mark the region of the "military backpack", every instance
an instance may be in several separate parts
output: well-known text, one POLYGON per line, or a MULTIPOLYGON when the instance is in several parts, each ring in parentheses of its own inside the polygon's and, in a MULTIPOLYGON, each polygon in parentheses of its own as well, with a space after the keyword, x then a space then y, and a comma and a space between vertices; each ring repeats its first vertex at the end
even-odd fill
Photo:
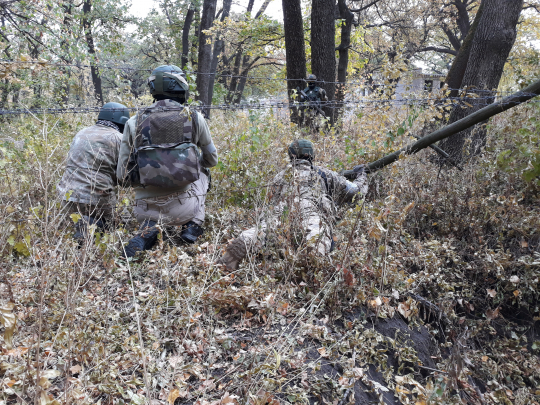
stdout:
POLYGON ((193 124, 194 117, 187 108, 167 100, 162 100, 147 108, 137 115, 136 130, 133 152, 130 157, 129 170, 132 185, 149 186, 168 188, 185 187, 199 179, 201 171, 200 154, 196 145, 192 142, 193 124))

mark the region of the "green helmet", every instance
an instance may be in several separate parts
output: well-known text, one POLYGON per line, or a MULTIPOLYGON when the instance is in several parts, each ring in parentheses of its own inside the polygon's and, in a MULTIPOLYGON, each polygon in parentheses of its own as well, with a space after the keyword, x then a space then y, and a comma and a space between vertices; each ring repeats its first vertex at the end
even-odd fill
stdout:
POLYGON ((130 116, 128 108, 124 105, 119 103, 113 102, 109 102, 104 105, 101 108, 98 116, 98 120, 107 120, 119 125, 124 125, 129 120, 130 116))
POLYGON ((151 95, 155 97, 160 95, 172 98, 182 98, 184 103, 189 97, 189 86, 181 69, 174 65, 162 65, 153 70, 147 81, 151 95))
POLYGON ((291 160, 296 159, 303 159, 311 161, 314 159, 314 151, 312 142, 308 140, 304 139, 294 140, 289 146, 288 151, 289 156, 291 160))

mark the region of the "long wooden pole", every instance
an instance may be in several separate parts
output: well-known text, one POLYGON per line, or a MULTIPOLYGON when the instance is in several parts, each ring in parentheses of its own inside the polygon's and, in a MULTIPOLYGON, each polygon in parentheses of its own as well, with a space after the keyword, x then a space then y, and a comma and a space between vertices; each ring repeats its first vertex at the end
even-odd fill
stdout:
MULTIPOLYGON (((494 103, 475 112, 464 118, 421 138, 417 141, 372 163, 367 166, 368 172, 374 172, 398 160, 401 154, 413 154, 441 140, 458 133, 472 126, 482 122, 493 116, 498 114, 540 95, 540 79, 526 87, 526 88, 509 96, 498 102, 494 103)), ((352 170, 348 170, 341 173, 346 177, 352 179, 356 178, 356 173, 352 170)))

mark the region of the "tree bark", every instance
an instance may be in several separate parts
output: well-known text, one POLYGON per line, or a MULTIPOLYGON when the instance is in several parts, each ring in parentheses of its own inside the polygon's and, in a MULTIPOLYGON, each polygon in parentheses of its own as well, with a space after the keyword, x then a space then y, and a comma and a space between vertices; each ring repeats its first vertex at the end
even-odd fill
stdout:
MULTIPOLYGON (((289 102, 292 102, 292 96, 297 88, 303 89, 304 85, 304 79, 306 76, 306 59, 304 35, 301 2, 300 0, 282 0, 283 17, 285 40, 287 84, 289 98, 289 102)), ((299 115, 299 111, 295 108, 290 108, 290 121, 300 124, 301 120, 299 115)))
MULTIPOLYGON (((210 29, 213 23, 215 16, 217 0, 204 0, 200 25, 199 30, 198 72, 196 81, 198 93, 197 100, 201 101, 203 106, 211 104, 211 100, 208 99, 209 93, 208 89, 210 81, 209 73, 210 73, 212 58, 212 51, 211 36, 206 34, 204 31, 210 29)), ((208 114, 208 109, 203 110, 208 114)))
POLYGON ((459 49, 458 53, 454 59, 446 78, 446 83, 451 90, 450 93, 450 97, 455 97, 459 94, 457 89, 461 88, 461 84, 463 80, 467 66, 473 41, 483 10, 483 3, 481 3, 472 25, 471 25, 467 35, 459 49))
MULTIPOLYGON (((515 41, 517 32, 516 28, 523 5, 523 0, 483 0, 483 10, 471 46, 470 54, 461 87, 467 86, 477 90, 472 90, 481 97, 477 100, 470 100, 471 108, 463 108, 457 105, 453 110, 450 117, 450 123, 456 122, 482 108, 487 103, 493 103, 496 95, 491 91, 496 91, 507 59, 515 41)), ((486 141, 486 134, 485 125, 483 124, 472 136, 472 129, 465 130, 445 140, 440 146, 457 162, 463 160, 463 149, 467 139, 471 139, 470 153, 475 155, 480 152, 486 141)))
POLYGON ((91 68, 91 74, 92 80, 94 87, 95 96, 97 100, 98 104, 103 105, 102 81, 99 72, 98 68, 94 66, 98 61, 96 53, 93 35, 91 29, 91 19, 90 14, 92 5, 91 0, 84 0, 83 7, 83 25, 88 51, 91 56, 92 65, 91 68))
POLYGON ((347 73, 349 58, 349 49, 351 45, 351 35, 354 15, 348 7, 345 0, 338 0, 338 5, 340 16, 342 20, 341 31, 341 42, 337 49, 339 53, 338 70, 338 82, 339 82, 337 94, 337 99, 342 102, 344 98, 344 89, 347 78, 347 73))
MULTIPOLYGON (((215 77, 219 60, 224 48, 224 41, 218 32, 214 47, 213 54, 210 71, 210 78, 208 92, 209 90, 208 98, 211 102, 213 97, 214 85, 215 81, 215 77)), ((225 19, 229 17, 230 13, 230 9, 232 4, 232 0, 223 0, 223 6, 222 13, 220 21, 224 22, 225 19)))
MULTIPOLYGON (((335 5, 335 0, 312 0, 311 28, 311 43, 312 65, 312 71, 317 77, 319 86, 325 90, 329 101, 333 101, 335 94, 336 67, 335 48, 335 19, 334 15, 335 5)), ((325 105, 323 109, 332 124, 335 116, 335 109, 325 105)))
POLYGON ((188 60, 189 50, 189 35, 195 11, 194 3, 190 3, 190 5, 187 11, 182 31, 182 46, 181 65, 182 71, 187 64, 188 60))

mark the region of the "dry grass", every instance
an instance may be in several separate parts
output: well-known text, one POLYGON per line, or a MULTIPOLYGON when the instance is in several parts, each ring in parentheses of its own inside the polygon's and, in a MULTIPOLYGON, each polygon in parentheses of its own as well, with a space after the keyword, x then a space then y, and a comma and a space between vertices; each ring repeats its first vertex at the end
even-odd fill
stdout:
POLYGON ((309 403, 345 403, 359 392, 348 388, 361 387, 375 401, 387 401, 387 389, 404 403, 498 403, 531 404, 539 401, 538 280, 540 275, 538 181, 526 182, 522 179, 526 157, 519 153, 524 143, 538 150, 538 135, 525 137, 522 130, 538 110, 535 104, 510 112, 492 121, 489 149, 461 172, 442 170, 429 162, 430 150, 403 160, 372 176, 366 202, 342 211, 336 234, 338 250, 323 258, 306 254, 301 238, 295 238, 294 225, 284 227, 261 254, 250 256, 236 273, 227 274, 213 264, 228 240, 253 224, 268 211, 265 186, 286 162, 286 146, 294 137, 309 137, 316 142, 319 163, 335 170, 373 160, 409 141, 398 129, 409 114, 419 117, 405 129, 418 129, 439 113, 434 107, 416 112, 378 108, 351 115, 337 133, 303 134, 276 115, 256 112, 215 114, 210 124, 222 163, 213 170, 213 188, 207 199, 207 230, 201 243, 192 247, 176 246, 173 241, 162 240, 138 262, 117 262, 120 243, 127 240, 136 225, 129 215, 133 201, 130 190, 120 190, 119 227, 112 233, 90 238, 81 250, 71 239, 71 219, 61 216, 55 186, 62 172, 62 163, 74 132, 91 122, 91 116, 6 122, 3 129, 10 138, 0 148, 0 246, 1 256, 0 297, 5 319, 14 313, 18 322, 12 343, 0 340, 0 404, 26 403, 133 404, 151 403, 246 404, 309 403), (433 336, 433 367, 421 366, 419 346, 401 334, 386 335, 370 324, 394 317, 404 319, 412 330, 423 323, 433 336), (504 150, 513 150, 515 158, 503 167, 496 160, 504 150))

